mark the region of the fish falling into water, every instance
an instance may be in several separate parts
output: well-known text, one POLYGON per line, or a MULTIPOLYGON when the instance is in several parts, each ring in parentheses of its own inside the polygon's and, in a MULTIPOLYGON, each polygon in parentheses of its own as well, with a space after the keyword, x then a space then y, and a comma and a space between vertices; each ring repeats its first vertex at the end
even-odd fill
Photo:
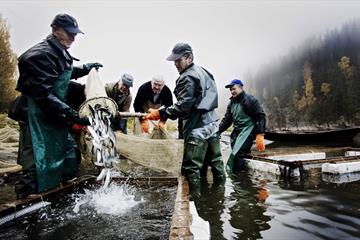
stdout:
POLYGON ((111 127, 111 121, 112 115, 108 108, 100 105, 101 104, 96 104, 93 108, 90 104, 89 107, 92 116, 89 116, 90 125, 87 127, 92 137, 92 152, 96 157, 96 161, 94 164, 100 167, 103 167, 100 173, 97 178, 98 181, 105 180, 104 185, 105 189, 109 185, 113 169, 113 165, 118 162, 118 157, 116 153, 115 144, 116 139, 115 134, 111 127))

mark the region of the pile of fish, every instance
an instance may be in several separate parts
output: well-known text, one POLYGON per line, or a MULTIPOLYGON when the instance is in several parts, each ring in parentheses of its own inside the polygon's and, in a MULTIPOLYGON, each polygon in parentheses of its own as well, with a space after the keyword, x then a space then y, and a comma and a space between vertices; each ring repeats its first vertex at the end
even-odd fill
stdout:
POLYGON ((98 181, 105 180, 104 187, 108 186, 110 182, 114 164, 118 162, 118 158, 115 147, 116 139, 115 134, 111 127, 111 122, 112 114, 107 107, 105 107, 99 104, 94 105, 94 107, 88 105, 92 116, 88 116, 91 125, 87 126, 87 128, 92 137, 92 152, 96 157, 96 161, 94 164, 98 166, 103 168, 97 178, 98 181))

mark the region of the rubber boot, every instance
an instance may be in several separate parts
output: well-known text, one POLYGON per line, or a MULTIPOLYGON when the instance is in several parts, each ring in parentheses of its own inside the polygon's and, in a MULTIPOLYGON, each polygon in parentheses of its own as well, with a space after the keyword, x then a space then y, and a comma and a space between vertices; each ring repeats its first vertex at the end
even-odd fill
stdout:
POLYGON ((208 144, 206 140, 204 140, 192 137, 188 137, 188 139, 186 140, 184 152, 184 157, 182 167, 182 173, 189 181, 200 181, 200 171, 203 166, 204 161, 206 153, 208 146, 208 144))
POLYGON ((208 144, 207 152, 206 154, 205 161, 211 168, 212 173, 214 182, 221 182, 225 181, 226 176, 225 178, 224 165, 222 159, 220 145, 219 136, 214 137, 210 138, 207 140, 208 144))
POLYGON ((233 173, 238 173, 244 170, 245 170, 245 160, 242 158, 237 158, 234 160, 233 167, 233 173))

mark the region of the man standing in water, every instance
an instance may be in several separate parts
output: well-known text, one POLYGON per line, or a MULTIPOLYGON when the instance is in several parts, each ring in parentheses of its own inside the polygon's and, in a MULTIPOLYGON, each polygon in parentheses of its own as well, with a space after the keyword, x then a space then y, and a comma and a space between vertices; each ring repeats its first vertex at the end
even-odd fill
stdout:
POLYGON ((228 105, 225 115, 222 120, 219 127, 219 132, 220 134, 233 124, 234 128, 231 134, 231 143, 232 151, 228 160, 227 163, 226 169, 228 173, 234 172, 235 173, 245 169, 245 162, 244 158, 249 152, 255 138, 256 138, 256 146, 259 151, 264 151, 265 149, 264 139, 265 125, 265 114, 257 99, 251 95, 248 95, 243 89, 243 83, 240 79, 235 79, 230 81, 231 82, 224 87, 229 88, 232 96, 228 105))
POLYGON ((24 119, 19 119, 20 131, 18 162, 23 168, 22 178, 17 182, 15 187, 18 198, 24 197, 30 194, 48 190, 58 186, 61 182, 75 176, 80 160, 76 158, 74 141, 68 129, 72 124, 89 125, 88 119, 79 118, 77 112, 65 103, 70 79, 75 79, 87 75, 91 69, 102 67, 100 63, 91 63, 85 64, 80 67, 73 67, 73 61, 78 59, 72 57, 68 51, 74 41, 77 34, 82 33, 75 18, 67 14, 57 14, 51 24, 52 32, 46 39, 32 47, 19 57, 19 77, 16 89, 21 92, 22 101, 17 107, 23 111, 24 119))
POLYGON ((215 111, 218 105, 218 95, 215 81, 212 75, 205 69, 192 63, 194 58, 192 49, 189 44, 183 43, 179 43, 174 46, 171 54, 166 60, 173 61, 180 75, 176 82, 174 93, 177 99, 176 103, 168 107, 163 107, 158 110, 150 109, 150 113, 146 118, 152 120, 156 120, 160 119, 165 120, 169 118, 174 120, 179 118, 179 136, 184 139, 184 153, 182 167, 182 173, 193 187, 199 186, 201 177, 201 170, 204 164, 212 167, 212 170, 214 182, 221 182, 225 180, 225 176, 221 156, 217 122, 218 118, 215 111))

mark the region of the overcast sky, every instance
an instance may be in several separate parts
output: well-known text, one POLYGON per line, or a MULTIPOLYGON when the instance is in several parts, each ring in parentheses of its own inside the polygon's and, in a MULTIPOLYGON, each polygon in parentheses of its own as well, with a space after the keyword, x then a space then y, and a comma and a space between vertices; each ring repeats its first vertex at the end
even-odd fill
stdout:
POLYGON ((174 88, 174 83, 178 75, 173 63, 165 60, 176 42, 187 42, 194 48, 195 63, 203 66, 213 73, 217 81, 219 89, 223 89, 226 82, 234 78, 241 78, 246 83, 244 77, 249 71, 256 72, 257 68, 271 60, 286 54, 292 47, 296 47, 309 37, 323 35, 326 31, 340 28, 342 24, 359 16, 360 10, 360 1, 168 1, 30 1, 8 1, 0 0, 0 13, 6 18, 10 28, 12 49, 19 55, 30 47, 46 37, 50 32, 50 24, 57 13, 67 13, 75 17, 85 35, 78 35, 70 51, 73 56, 79 58, 82 63, 99 61, 105 66, 100 72, 101 79, 105 82, 116 81, 122 73, 127 72, 135 76, 134 95, 139 86, 156 74, 163 74, 170 88, 174 88))

